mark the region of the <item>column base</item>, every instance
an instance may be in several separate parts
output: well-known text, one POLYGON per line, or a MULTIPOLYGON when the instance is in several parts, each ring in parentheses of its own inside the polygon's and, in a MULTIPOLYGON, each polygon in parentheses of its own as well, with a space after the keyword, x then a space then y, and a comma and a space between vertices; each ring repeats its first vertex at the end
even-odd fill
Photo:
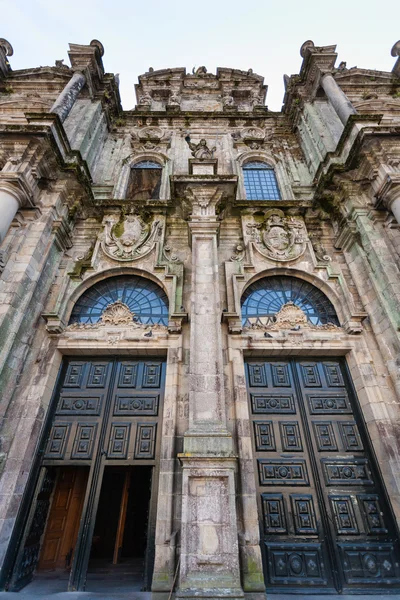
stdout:
POLYGON ((245 596, 244 592, 240 589, 230 588, 208 588, 198 589, 194 589, 182 590, 177 591, 175 596, 177 599, 181 598, 186 600, 190 598, 206 598, 210 600, 214 599, 225 598, 229 598, 232 600, 243 600, 245 596))

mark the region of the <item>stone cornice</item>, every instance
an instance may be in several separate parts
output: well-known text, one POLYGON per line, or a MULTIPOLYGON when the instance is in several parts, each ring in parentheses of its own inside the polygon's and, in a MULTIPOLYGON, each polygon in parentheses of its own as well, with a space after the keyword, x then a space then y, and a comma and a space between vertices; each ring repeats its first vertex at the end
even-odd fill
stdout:
POLYGON ((21 138, 21 136, 31 136, 48 140, 54 152, 57 163, 62 171, 74 172, 78 181, 85 189, 90 200, 94 200, 91 188, 92 179, 90 173, 87 163, 82 157, 81 153, 76 150, 72 150, 67 137, 58 116, 53 114, 33 113, 26 113, 28 124, 15 125, 0 124, 0 138, 21 138))
POLYGON ((352 168, 366 139, 377 135, 381 136, 400 135, 400 127, 379 126, 382 115, 352 115, 349 118, 335 151, 327 153, 324 160, 320 165, 315 176, 314 181, 316 185, 316 197, 321 196, 325 188, 332 180, 335 173, 345 171, 352 168))

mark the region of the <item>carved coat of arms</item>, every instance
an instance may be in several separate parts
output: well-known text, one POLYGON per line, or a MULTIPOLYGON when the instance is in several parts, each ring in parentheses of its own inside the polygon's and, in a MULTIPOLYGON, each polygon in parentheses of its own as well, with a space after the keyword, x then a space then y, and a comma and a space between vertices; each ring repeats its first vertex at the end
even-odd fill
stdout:
POLYGON ((264 256, 272 260, 279 261, 288 261, 296 259, 304 253, 308 239, 306 229, 304 223, 301 219, 290 216, 286 217, 284 213, 280 210, 271 210, 266 213, 263 223, 251 223, 246 226, 253 240, 258 251, 264 256))
POLYGON ((162 231, 162 223, 156 219, 151 223, 145 223, 140 216, 131 214, 119 219, 114 215, 109 215, 104 218, 104 231, 101 237, 101 246, 104 253, 112 259, 120 261, 129 261, 137 259, 149 253, 153 248, 162 231))

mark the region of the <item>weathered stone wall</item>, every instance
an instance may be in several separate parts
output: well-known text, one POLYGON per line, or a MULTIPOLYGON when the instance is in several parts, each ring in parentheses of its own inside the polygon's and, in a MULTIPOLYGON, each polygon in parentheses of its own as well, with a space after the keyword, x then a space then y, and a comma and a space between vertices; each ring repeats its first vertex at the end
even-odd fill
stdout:
POLYGON ((400 449, 399 228, 390 210, 399 199, 399 76, 356 69, 334 69, 334 47, 306 47, 301 74, 289 79, 283 113, 271 113, 264 105, 266 90, 261 77, 252 73, 220 68, 215 76, 202 69, 191 75, 181 68, 143 74, 137 86, 138 104, 134 110, 121 112, 116 81, 104 73, 98 44, 71 47, 73 70, 61 66, 7 73, 0 79, 0 191, 18 194, 19 209, 0 247, 0 362, 1 410, 0 554, 5 557, 63 355, 166 355, 167 375, 160 465, 153 592, 168 594, 181 556, 178 589, 188 594, 204 593, 207 588, 228 590, 232 597, 264 592, 244 358, 250 356, 346 356, 367 426, 396 517, 400 521, 400 449), (69 315, 77 298, 94 283, 112 275, 132 273, 153 279, 167 292, 170 308, 169 327, 146 338, 143 330, 68 328, 69 315), (276 274, 293 275, 321 289, 335 307, 342 327, 330 330, 281 331, 273 338, 264 337, 264 329, 243 330, 239 299, 247 286, 261 277, 276 274), (242 166, 248 161, 266 161, 275 171, 282 201, 246 201, 242 166), (125 197, 132 166, 147 159, 163 167, 159 198, 135 204, 125 197), (290 256, 272 254, 256 231, 270 218, 272 208, 289 229, 294 222, 302 237, 290 256), (148 235, 137 251, 128 241, 124 259, 111 238, 112 226, 128 223, 129 215, 148 235), (75 72, 84 73, 85 85, 72 102, 63 124, 50 110, 75 72), (344 124, 332 101, 322 90, 320 79, 328 71, 355 108, 344 124), (205 139, 215 161, 199 175, 188 171, 192 152, 185 138, 189 135, 193 144, 205 139), (32 85, 41 99, 32 96, 32 85))

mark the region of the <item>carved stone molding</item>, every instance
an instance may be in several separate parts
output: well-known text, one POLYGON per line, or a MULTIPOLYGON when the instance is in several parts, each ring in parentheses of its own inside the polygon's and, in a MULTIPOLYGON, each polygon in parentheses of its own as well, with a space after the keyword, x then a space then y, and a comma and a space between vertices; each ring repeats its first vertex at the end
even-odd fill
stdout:
POLYGON ((139 259, 146 255, 153 249, 156 242, 160 237, 162 233, 163 225, 159 220, 155 220, 151 223, 145 223, 142 218, 137 215, 131 214, 125 216, 121 215, 119 219, 114 215, 106 215, 103 221, 104 229, 100 239, 103 252, 110 258, 117 261, 125 262, 139 259))
POLYGON ((311 233, 310 233, 309 237, 313 247, 314 252, 316 259, 320 262, 327 263, 331 261, 332 259, 328 254, 321 240, 322 231, 316 231, 311 233))
POLYGON ((291 261, 300 257, 305 251, 308 238, 305 226, 303 220, 299 218, 291 216, 286 217, 282 211, 277 209, 272 209, 266 213, 263 222, 255 222, 247 224, 247 231, 255 245, 259 253, 271 260, 282 262, 291 261))

